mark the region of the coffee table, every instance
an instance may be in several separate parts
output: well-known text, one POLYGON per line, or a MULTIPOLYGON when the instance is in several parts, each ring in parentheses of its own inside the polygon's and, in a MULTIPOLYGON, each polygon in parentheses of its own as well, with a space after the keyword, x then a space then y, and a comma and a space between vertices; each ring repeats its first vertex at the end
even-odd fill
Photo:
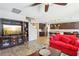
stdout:
POLYGON ((42 56, 50 56, 51 55, 51 51, 50 50, 45 48, 46 49, 42 49, 39 51, 39 55, 42 56))
POLYGON ((28 56, 59 56, 61 55, 61 51, 53 48, 47 47, 49 48, 43 48, 34 52, 35 53, 33 53, 28 56), (48 53, 46 54, 44 53, 45 49, 48 53), (41 54, 40 51, 43 51, 41 54), (50 52, 51 52, 51 53, 50 54, 50 52), (43 55, 43 54, 44 54, 45 55, 43 55))

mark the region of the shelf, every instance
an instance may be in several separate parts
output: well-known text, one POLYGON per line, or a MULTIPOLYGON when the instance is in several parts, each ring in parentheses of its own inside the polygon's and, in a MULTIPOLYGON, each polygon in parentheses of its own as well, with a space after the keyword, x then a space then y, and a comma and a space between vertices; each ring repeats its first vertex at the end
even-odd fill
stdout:
MULTIPOLYGON (((7 21, 3 20, 2 19, 2 23, 1 21, 0 24, 1 26, 2 24, 2 28, 0 25, 0 33, 1 32, 2 32, 1 36, 0 34, 0 48, 6 48, 17 45, 22 44, 27 40, 28 40, 28 23, 26 22, 15 21, 5 20, 7 21), (9 35, 3 35, 3 29, 3 24, 12 25, 20 25, 21 27, 21 34, 17 34, 9 35), (25 24, 25 27, 22 25, 25 24), (8 44, 9 42, 9 46, 8 44), (3 45, 4 43, 4 47, 3 45), (27 36, 24 36, 25 35, 27 36), (8 43, 7 44, 7 42, 8 42, 8 43), (2 30, 1 30, 1 29, 2 29, 2 30)), ((10 31, 9 30, 9 32, 10 32, 10 31)))

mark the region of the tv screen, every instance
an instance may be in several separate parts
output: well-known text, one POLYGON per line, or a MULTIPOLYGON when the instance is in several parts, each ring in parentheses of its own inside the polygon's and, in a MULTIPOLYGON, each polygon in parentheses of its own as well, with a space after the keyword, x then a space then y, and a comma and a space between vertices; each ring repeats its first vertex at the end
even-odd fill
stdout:
POLYGON ((9 25, 3 24, 3 35, 10 35, 17 34, 21 34, 21 26, 19 25, 9 25))

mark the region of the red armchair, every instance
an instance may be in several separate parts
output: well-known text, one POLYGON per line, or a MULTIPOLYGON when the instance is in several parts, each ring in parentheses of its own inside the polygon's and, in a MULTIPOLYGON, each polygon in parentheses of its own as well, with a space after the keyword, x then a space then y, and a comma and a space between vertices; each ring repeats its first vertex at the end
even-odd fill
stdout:
POLYGON ((50 40, 49 45, 50 47, 55 48, 61 50, 61 52, 62 52, 71 56, 77 56, 78 49, 79 45, 79 41, 77 37, 74 35, 63 35, 58 34, 50 36, 50 40))

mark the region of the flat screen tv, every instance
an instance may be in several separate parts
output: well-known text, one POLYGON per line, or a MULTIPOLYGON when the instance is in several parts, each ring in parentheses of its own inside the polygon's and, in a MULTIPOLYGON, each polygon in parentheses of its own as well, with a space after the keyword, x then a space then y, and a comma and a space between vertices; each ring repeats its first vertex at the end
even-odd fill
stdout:
POLYGON ((21 25, 11 25, 3 24, 3 35, 12 35, 17 34, 21 34, 21 25))

